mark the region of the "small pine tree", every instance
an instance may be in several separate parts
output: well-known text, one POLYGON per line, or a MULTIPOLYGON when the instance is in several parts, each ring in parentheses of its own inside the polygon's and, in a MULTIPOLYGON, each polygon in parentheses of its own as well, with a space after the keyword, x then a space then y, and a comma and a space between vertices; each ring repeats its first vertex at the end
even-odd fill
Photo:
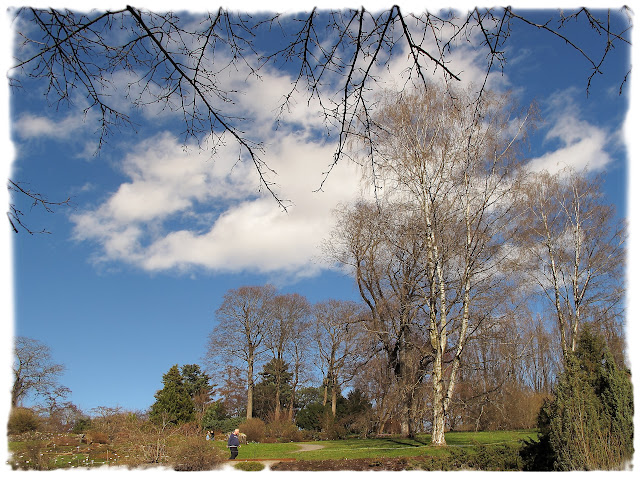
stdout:
POLYGON ((156 402, 152 405, 150 413, 150 419, 156 423, 167 423, 180 424, 194 420, 194 405, 188 390, 185 386, 183 378, 177 365, 173 365, 167 373, 163 375, 163 388, 155 394, 156 402))
POLYGON ((629 371, 618 368, 603 339, 587 329, 581 335, 575 352, 569 356, 564 373, 560 376, 555 391, 555 398, 546 404, 541 412, 541 446, 547 446, 550 451, 545 454, 548 460, 553 460, 553 470, 607 470, 624 468, 626 463, 631 459, 633 452, 633 392, 629 371))

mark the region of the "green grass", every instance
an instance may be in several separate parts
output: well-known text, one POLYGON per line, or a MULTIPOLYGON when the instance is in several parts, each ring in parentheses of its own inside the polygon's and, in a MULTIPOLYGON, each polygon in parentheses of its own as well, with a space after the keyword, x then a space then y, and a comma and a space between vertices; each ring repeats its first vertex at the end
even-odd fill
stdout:
MULTIPOLYGON (((246 445, 242 445, 239 449, 239 459, 255 459, 284 458, 298 458, 293 454, 299 450, 299 446, 294 443, 250 443, 246 445)), ((220 441, 216 441, 215 444, 218 448, 226 449, 226 442, 220 441)))
MULTIPOLYGON (((278 458, 292 458, 304 460, 346 459, 367 458, 402 457, 412 457, 426 455, 435 456, 446 455, 449 448, 464 448, 473 451, 477 445, 500 445, 519 444, 521 440, 536 437, 536 430, 525 430, 523 431, 472 432, 452 432, 445 435, 448 448, 437 447, 431 446, 431 435, 420 435, 413 439, 409 439, 398 437, 390 437, 371 439, 352 439, 329 441, 305 442, 324 446, 319 450, 300 452, 298 445, 294 443, 278 444, 265 444, 251 443, 240 448, 239 459, 278 458)), ((220 447, 225 448, 224 442, 216 442, 220 447)))

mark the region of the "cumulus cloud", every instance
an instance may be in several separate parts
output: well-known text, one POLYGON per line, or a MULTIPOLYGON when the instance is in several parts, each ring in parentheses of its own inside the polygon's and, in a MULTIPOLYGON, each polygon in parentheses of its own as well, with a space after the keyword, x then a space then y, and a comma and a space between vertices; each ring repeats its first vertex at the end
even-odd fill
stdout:
POLYGON ((312 261, 318 254, 318 245, 331 229, 333 209, 337 203, 352 200, 359 191, 359 178, 355 165, 345 162, 336 169, 322 192, 316 191, 333 153, 333 146, 311 141, 306 136, 290 134, 273 141, 265 161, 279 172, 278 181, 287 186, 286 193, 292 204, 287 212, 283 211, 269 195, 260 194, 257 176, 250 163, 237 163, 234 148, 222 149, 213 161, 196 148, 184 148, 177 140, 166 134, 161 134, 142 143, 124 159, 123 171, 129 179, 97 207, 72 215, 76 239, 96 241, 103 246, 101 261, 125 261, 149 271, 198 268, 235 272, 252 269, 265 273, 280 272, 297 275, 309 275, 321 268, 312 261), (202 227, 208 219, 210 225, 202 227))
POLYGON ((529 161, 528 168, 534 172, 547 171, 552 174, 557 173, 566 169, 578 171, 601 171, 613 160, 607 151, 612 135, 605 129, 594 125, 581 118, 581 114, 572 101, 570 92, 564 91, 551 97, 547 114, 551 125, 545 136, 545 143, 551 146, 550 151, 529 161))
MULTIPOLYGON (((103 202, 72 215, 75 239, 96 242, 101 248, 97 258, 101 261, 127 262, 147 271, 206 269, 214 271, 237 272, 248 270, 269 274, 312 275, 324 267, 314 261, 320 253, 318 248, 333 227, 332 211, 337 204, 351 201, 363 194, 358 167, 344 158, 333 171, 321 192, 317 191, 332 160, 336 145, 327 141, 323 113, 317 104, 309 104, 303 96, 288 105, 289 109, 279 123, 274 120, 285 95, 292 90, 292 78, 285 73, 264 67, 259 78, 248 76, 247 72, 230 70, 219 76, 220 86, 237 91, 228 112, 238 118, 252 119, 247 130, 250 138, 265 145, 263 160, 276 174, 266 173, 280 197, 292 201, 288 212, 283 211, 261 185, 252 161, 238 159, 238 146, 234 141, 222 142, 214 158, 196 145, 183 146, 178 138, 167 133, 157 133, 136 145, 122 158, 121 169, 126 178, 103 202)), ((581 120, 575 111, 557 108, 547 140, 561 147, 531 161, 530 169, 563 168, 569 163, 579 168, 579 162, 598 169, 610 160, 605 150, 606 136, 603 131, 581 120)), ((478 52, 463 46, 450 57, 452 71, 463 73, 465 84, 481 85, 484 80, 486 59, 478 52)), ((407 78, 408 56, 400 54, 393 57, 387 66, 372 70, 380 85, 403 86, 407 78)), ((487 80, 490 87, 501 89, 508 86, 508 77, 494 74, 487 80)), ((170 120, 165 110, 161 120, 170 120)), ((433 77, 436 81, 442 74, 435 72, 433 77)), ((130 79, 119 78, 122 85, 130 79)))

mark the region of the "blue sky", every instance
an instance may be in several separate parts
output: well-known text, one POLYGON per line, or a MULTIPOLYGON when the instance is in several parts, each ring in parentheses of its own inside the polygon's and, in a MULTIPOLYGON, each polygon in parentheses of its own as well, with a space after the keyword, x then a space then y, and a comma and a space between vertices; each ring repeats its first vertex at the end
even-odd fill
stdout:
MULTIPOLYGON (((152 404, 163 374, 174 364, 202 363, 208 335, 214 325, 214 314, 228 288, 271 282, 283 292, 298 292, 314 302, 330 298, 358 299, 352 280, 323 263, 319 246, 332 227, 331 209, 361 194, 358 170, 345 160, 333 171, 322 192, 316 192, 336 145, 319 141, 317 108, 300 100, 275 134, 271 118, 276 99, 290 84, 289 71, 267 69, 261 81, 242 84, 244 92, 237 100, 238 112, 256 118, 250 133, 267 144, 265 159, 277 172, 277 187, 294 205, 284 214, 269 195, 258 191, 258 179, 249 163, 235 164, 236 148, 223 148, 215 160, 193 145, 183 148, 177 116, 161 111, 133 112, 141 123, 137 132, 121 131, 96 155, 95 116, 84 118, 75 110, 48 108, 39 91, 30 91, 11 96, 11 117, 6 120, 7 152, 14 148, 12 180, 27 182, 53 200, 72 197, 73 208, 58 208, 53 215, 33 210, 26 220, 33 229, 46 228, 51 235, 8 234, 6 240, 7 289, 6 330, 5 366, 10 364, 10 334, 31 337, 50 345, 54 360, 67 366, 61 382, 72 390, 71 401, 87 412, 100 405, 142 411, 152 404)), ((629 123, 625 124, 631 86, 627 84, 621 97, 616 93, 629 64, 629 52, 614 51, 586 97, 587 63, 557 40, 528 30, 526 36, 513 33, 504 74, 495 73, 489 82, 496 89, 513 89, 522 105, 536 99, 545 122, 532 139, 531 167, 553 169, 565 164, 605 172, 605 191, 622 216, 627 215, 629 123)), ((484 64, 483 56, 462 46, 453 56, 465 82, 478 81, 484 64)), ((402 71, 401 55, 392 64, 391 77, 402 71)), ((236 86, 244 71, 228 79, 236 86)), ((8 112, 9 100, 3 97, 3 112, 8 112)))

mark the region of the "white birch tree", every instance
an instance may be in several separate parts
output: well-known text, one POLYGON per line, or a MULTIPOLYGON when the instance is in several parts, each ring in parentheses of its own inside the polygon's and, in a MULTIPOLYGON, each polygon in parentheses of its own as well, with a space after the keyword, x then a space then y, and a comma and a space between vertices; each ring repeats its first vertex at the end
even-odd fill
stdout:
POLYGON ((368 126, 370 135, 365 137, 363 153, 369 161, 367 175, 379 188, 379 203, 389 202, 392 208, 404 210, 419 219, 419 231, 424 239, 420 258, 424 265, 424 278, 420 286, 421 307, 427 319, 426 323, 432 351, 430 378, 432 386, 432 442, 437 445, 445 444, 446 419, 464 349, 469 339, 469 332, 491 314, 491 304, 488 300, 492 292, 505 286, 509 279, 500 270, 511 251, 509 245, 518 201, 519 165, 518 147, 530 120, 528 112, 514 118, 509 97, 486 92, 478 102, 471 92, 432 85, 418 93, 387 93, 368 126))
POLYGON ((523 250, 521 257, 530 282, 553 312, 556 319, 562 353, 565 360, 570 352, 575 351, 580 327, 589 316, 596 321, 595 315, 621 318, 624 293, 624 282, 619 281, 624 277, 624 260, 626 233, 624 224, 616 221, 613 207, 604 201, 600 186, 602 181, 600 177, 590 178, 586 172, 565 170, 553 175, 545 171, 532 175, 526 189, 527 210, 523 222, 528 228, 523 229, 521 243, 523 250))

